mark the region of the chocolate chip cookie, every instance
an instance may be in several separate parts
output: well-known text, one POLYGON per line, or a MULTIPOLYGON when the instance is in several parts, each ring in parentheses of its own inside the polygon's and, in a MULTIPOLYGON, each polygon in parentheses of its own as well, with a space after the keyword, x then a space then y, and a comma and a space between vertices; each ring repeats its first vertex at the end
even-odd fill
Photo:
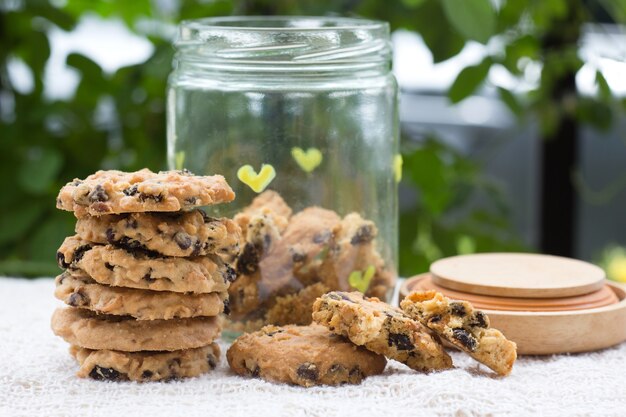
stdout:
POLYGON ((226 293, 210 293, 204 294, 178 293, 166 291, 158 291, 142 290, 104 285, 98 283, 81 270, 67 270, 62 274, 57 276, 55 281, 56 285, 55 296, 72 307, 85 308, 103 314, 131 316, 139 320, 166 320, 176 318, 184 318, 206 316, 215 316, 223 312, 228 302, 226 293))
POLYGON ((309 325, 312 321, 312 306, 316 299, 331 290, 323 283, 319 282, 304 288, 295 294, 291 294, 276 297, 272 305, 267 310, 265 317, 266 322, 278 325, 294 324, 301 325, 309 325))
POLYGON ((283 199, 277 192, 270 190, 266 190, 253 199, 250 205, 241 210, 233 219, 242 229, 242 237, 246 237, 247 225, 250 224, 251 218, 259 215, 269 217, 272 224, 274 224, 280 234, 286 227, 289 219, 292 213, 292 209, 287 205, 283 199))
POLYGON ((217 338, 221 330, 216 317, 200 317, 181 319, 141 321, 136 320, 129 316, 117 316, 97 314, 86 309, 72 308, 62 308, 55 311, 52 317, 51 323, 54 333, 73 345, 95 350, 115 350, 128 352, 149 351, 171 351, 196 348, 208 345, 217 338))
POLYGON ((127 380, 140 382, 157 381, 166 381, 180 378, 193 377, 200 375, 214 369, 219 361, 220 351, 219 346, 213 343, 207 346, 192 349, 188 349, 169 352, 126 352, 111 350, 93 350, 79 347, 74 345, 70 347, 70 353, 76 358, 80 365, 77 375, 84 378, 89 377, 96 380, 117 381, 127 380))
POLYGON ((508 375, 511 371, 516 358, 516 344, 506 339, 500 331, 491 328, 488 316, 479 310, 475 310, 469 302, 452 300, 435 291, 422 291, 411 292, 400 304, 406 314, 417 320, 460 349, 470 354, 473 358, 482 363, 501 375, 508 375))
POLYGON ((352 343, 340 336, 332 334, 325 327, 317 325, 303 326, 288 325, 283 327, 267 326, 256 332, 242 335, 233 344, 227 352, 228 363, 234 372, 243 376, 257 377, 274 382, 294 384, 306 387, 318 385, 337 385, 345 383, 359 384, 367 376, 382 374, 386 364, 385 358, 352 343))
POLYGON ((99 283, 114 286, 162 291, 205 293, 226 291, 230 283, 236 277, 233 269, 216 255, 190 258, 172 257, 161 257, 152 253, 137 249, 129 251, 109 245, 96 245, 85 241, 76 236, 72 236, 65 239, 57 254, 57 259, 61 268, 80 269, 99 283))
POLYGON ((155 173, 146 168, 139 171, 129 173, 113 170, 96 172, 83 180, 77 179, 67 184, 61 189, 57 199, 57 208, 74 212, 78 218, 88 215, 97 216, 105 214, 147 212, 171 212, 190 209, 196 207, 229 202, 234 199, 235 194, 222 176, 197 176, 185 170, 179 171, 167 171, 155 173))
POLYGON ((452 366, 451 358, 445 351, 437 339, 432 337, 422 325, 406 316, 399 310, 375 298, 368 298, 357 292, 348 293, 335 291, 324 295, 317 299, 313 307, 313 321, 326 327, 334 333, 347 337, 351 341, 372 351, 403 363, 415 370, 428 372, 428 371, 448 369, 452 366))
POLYGON ((330 288, 346 291, 357 289, 369 296, 373 296, 381 298, 388 298, 393 290, 393 283, 396 275, 388 269, 376 246, 376 239, 378 232, 376 225, 371 221, 364 219, 357 213, 349 213, 332 229, 332 241, 327 254, 319 268, 319 274, 330 288), (351 284, 349 278, 352 273, 358 273, 365 274, 370 267, 374 272, 369 281, 358 288, 351 284))
POLYGON ((234 221, 226 218, 217 219, 209 217, 200 208, 191 211, 170 213, 136 213, 113 215, 92 216, 79 218, 76 225, 76 232, 83 240, 101 244, 109 244, 129 250, 138 249, 155 252, 163 256, 184 257, 193 257, 211 254, 216 254, 231 257, 239 253, 240 229, 234 221))

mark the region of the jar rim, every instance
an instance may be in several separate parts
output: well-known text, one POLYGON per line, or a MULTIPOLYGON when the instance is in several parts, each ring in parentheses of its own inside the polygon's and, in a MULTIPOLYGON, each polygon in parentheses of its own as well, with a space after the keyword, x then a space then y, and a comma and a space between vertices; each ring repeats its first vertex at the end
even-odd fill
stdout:
POLYGON ((224 16, 184 20, 180 23, 180 27, 195 30, 254 31, 265 31, 269 32, 276 31, 339 31, 362 30, 373 30, 388 29, 389 25, 384 21, 370 19, 334 16, 290 16, 278 15, 276 16, 224 16))

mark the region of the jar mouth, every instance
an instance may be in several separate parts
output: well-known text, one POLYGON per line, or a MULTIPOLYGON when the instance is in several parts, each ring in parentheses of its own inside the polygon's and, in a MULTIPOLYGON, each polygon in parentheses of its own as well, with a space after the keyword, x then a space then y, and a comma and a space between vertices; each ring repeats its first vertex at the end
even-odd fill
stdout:
POLYGON ((228 16, 182 21, 174 44, 178 51, 176 60, 194 67, 224 71, 284 72, 316 71, 334 71, 339 68, 348 69, 384 68, 389 67, 391 48, 388 23, 381 21, 340 17, 275 16, 228 16))
MULTIPOLYGON (((367 19, 343 17, 288 16, 224 16, 187 20, 181 21, 181 36, 184 28, 194 31, 210 30, 255 31, 328 31, 373 30, 388 29, 388 23, 382 21, 367 19)), ((191 31, 184 34, 192 35, 191 31)))

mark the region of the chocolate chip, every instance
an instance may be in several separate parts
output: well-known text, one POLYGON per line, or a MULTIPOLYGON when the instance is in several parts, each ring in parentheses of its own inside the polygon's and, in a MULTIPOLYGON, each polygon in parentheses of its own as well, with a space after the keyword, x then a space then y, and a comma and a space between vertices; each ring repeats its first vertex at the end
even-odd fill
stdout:
POLYGON ((408 335, 400 333, 389 333, 388 338, 388 343, 389 347, 394 346, 399 350, 413 350, 415 347, 411 341, 410 337, 408 335))
POLYGON ((345 372, 345 368, 343 365, 339 364, 333 364, 329 369, 329 371, 328 372, 332 374, 336 374, 345 372))
POLYGON ((258 265, 260 258, 259 248, 255 245, 251 243, 246 243, 238 258, 237 263, 237 273, 244 275, 250 275, 254 273, 258 270, 258 265))
POLYGON ((252 377, 256 378, 260 376, 260 371, 261 371, 259 366, 257 364, 254 369, 250 371, 252 377))
POLYGON ((363 373, 358 365, 356 365, 350 370, 349 374, 349 378, 351 379, 355 379, 360 380, 364 378, 364 377, 363 373))
POLYGON ((152 194, 140 193, 139 195, 139 199, 141 202, 145 202, 147 200, 152 200, 156 203, 162 202, 163 199, 163 195, 161 194, 154 195, 152 194))
POLYGON ((312 241, 317 244, 321 244, 326 243, 331 239, 332 234, 329 230, 325 230, 318 233, 313 236, 312 241))
POLYGON ((106 368, 96 365, 89 374, 90 377, 96 380, 100 380, 117 381, 120 377, 120 373, 116 370, 112 368, 106 368))
POLYGON ((138 191, 138 187, 137 185, 133 185, 133 186, 127 188, 123 190, 123 193, 127 196, 134 196, 138 191))
POLYGON ((80 261, 84 255, 84 253, 91 249, 92 247, 91 245, 87 244, 83 245, 82 245, 75 249, 73 256, 73 258, 72 263, 76 263, 80 261))
POLYGON ((149 370, 144 370, 141 375, 142 379, 148 379, 152 377, 153 376, 153 372, 149 370))
POLYGON ((148 283, 152 283, 156 281, 156 279, 151 277, 151 272, 147 272, 142 278, 144 280, 148 282, 148 283))
POLYGON ((282 329, 278 329, 280 330, 271 331, 273 332, 266 333, 267 336, 272 337, 276 334, 282 333, 285 331, 282 329))
POLYGON ((309 363, 305 363, 300 365, 297 370, 297 374, 300 378, 305 379, 311 381, 317 381, 319 376, 319 372, 315 364, 309 363))
POLYGON ((217 365, 215 356, 211 353, 207 355, 207 361, 208 365, 211 370, 216 368, 216 364, 217 365))
POLYGON ((61 252, 57 252, 56 257, 58 266, 63 269, 65 269, 69 267, 70 266, 69 264, 65 262, 65 257, 63 253, 61 252))
POLYGON ((366 243, 372 241, 374 237, 373 226, 369 224, 367 224, 359 227, 356 232, 351 239, 350 244, 355 245, 366 243))
POLYGON ((472 326, 483 328, 487 328, 489 327, 489 323, 488 318, 482 311, 475 311, 473 314, 471 319, 469 323, 472 326))
POLYGON ((191 238, 187 233, 183 232, 177 232, 174 236, 174 241, 176 242, 180 249, 185 250, 190 248, 192 244, 192 240, 191 238))
POLYGON ((113 243, 115 240, 115 234, 112 228, 107 228, 105 233, 107 242, 109 243, 113 243))
POLYGON ((196 198, 198 197, 192 196, 184 199, 187 204, 193 205, 197 204, 195 203, 200 199, 196 198))
POLYGON ((462 317, 466 315, 466 311, 465 307, 462 303, 456 302, 451 302, 449 306, 450 307, 450 311, 452 315, 462 317))
POLYGON ((470 333, 463 329, 458 328, 452 330, 454 339, 455 339, 465 347, 472 352, 477 348, 477 341, 470 333))
POLYGON ((209 223, 213 221, 215 221, 215 219, 207 215, 207 214, 204 210, 200 209, 198 209, 203 218, 204 223, 209 223))
POLYGON ((194 248, 191 254, 192 257, 197 256, 199 256, 202 248, 202 246, 201 242, 197 241, 194 245, 194 248))
POLYGON ((337 293, 343 300, 348 301, 354 303, 354 302, 346 293, 342 292, 337 292, 337 293))
POLYGON ((290 248, 291 255, 293 263, 301 263, 305 261, 306 261, 307 255, 306 253, 293 248, 290 248))
POLYGON ((88 197, 89 201, 94 202, 103 202, 108 200, 109 198, 108 194, 106 192, 102 186, 98 184, 91 191, 88 195, 88 197))
POLYGON ((442 317, 441 315, 434 315, 428 319, 428 322, 431 323, 437 323, 441 321, 442 317))
POLYGON ((128 228, 137 229, 138 225, 138 223, 136 219, 134 218, 128 218, 126 221, 126 227, 128 228))
POLYGON ((225 299, 223 302, 223 312, 225 315, 229 315, 231 311, 230 306, 230 301, 229 299, 225 299))
POLYGON ((237 274, 234 268, 232 268, 229 264, 225 264, 225 270, 223 274, 224 282, 226 283, 230 282, 230 283, 234 282, 237 277, 237 274))
POLYGON ((105 266, 108 270, 112 271, 114 270, 114 266, 108 262, 105 262, 105 266))
POLYGON ((110 243, 119 248, 123 249, 133 255, 134 257, 145 256, 152 259, 161 257, 163 256, 159 253, 150 249, 142 243, 127 236, 125 236, 118 240, 110 242, 110 243))
POLYGON ((174 371, 179 368, 180 368, 181 364, 181 359, 177 357, 174 358, 168 361, 168 368, 171 370, 169 371, 174 371))
POLYGON ((325 296, 328 298, 339 301, 343 300, 354 303, 345 293, 337 291, 332 292, 328 293, 325 296))
POLYGON ((77 291, 71 294, 68 300, 68 305, 75 307, 84 306, 89 304, 89 299, 87 295, 85 294, 80 290, 77 291))

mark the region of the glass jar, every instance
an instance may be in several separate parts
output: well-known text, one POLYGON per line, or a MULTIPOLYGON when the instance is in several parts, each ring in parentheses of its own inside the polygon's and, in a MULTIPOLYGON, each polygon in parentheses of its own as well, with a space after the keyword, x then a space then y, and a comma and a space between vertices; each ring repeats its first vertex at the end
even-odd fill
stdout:
POLYGON ((167 114, 168 163, 171 169, 186 168, 197 174, 223 174, 238 196, 233 204, 206 208, 211 216, 232 216, 242 229, 241 252, 233 263, 238 276, 229 291, 232 327, 250 330, 265 324, 308 324, 311 320, 311 306, 316 297, 330 290, 358 291, 390 301, 395 283, 397 256, 397 183, 401 174, 401 161, 398 151, 397 85, 390 69, 389 26, 383 22, 346 18, 272 17, 221 17, 182 22, 179 30, 173 71, 169 79, 167 114))

